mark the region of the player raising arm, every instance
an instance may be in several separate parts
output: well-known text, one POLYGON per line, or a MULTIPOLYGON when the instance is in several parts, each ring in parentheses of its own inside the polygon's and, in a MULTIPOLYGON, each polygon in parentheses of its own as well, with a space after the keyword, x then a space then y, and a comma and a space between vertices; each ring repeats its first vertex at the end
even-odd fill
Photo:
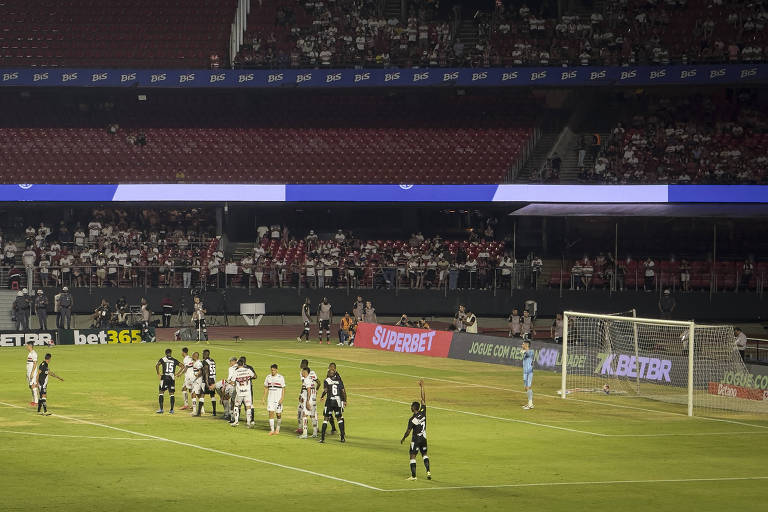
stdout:
POLYGON ((169 413, 174 415, 175 395, 175 379, 183 374, 185 369, 181 362, 172 357, 172 350, 169 348, 165 350, 165 356, 158 360, 156 364, 156 371, 160 381, 158 398, 159 404, 159 408, 157 414, 163 414, 164 393, 167 389, 170 397, 170 408, 169 413))
POLYGON ((430 464, 427 452, 426 421, 426 406, 425 393, 423 385, 423 380, 419 380, 421 402, 414 401, 411 405, 412 415, 408 422, 407 429, 400 442, 402 444, 410 433, 412 437, 409 450, 411 476, 407 480, 416 480, 416 458, 417 452, 421 453, 426 470, 427 479, 431 480, 430 464))
POLYGON ((52 357, 50 353, 45 354, 43 363, 40 364, 37 370, 36 379, 39 389, 40 396, 38 404, 38 413, 45 415, 50 415, 47 411, 47 388, 49 376, 53 376, 63 382, 63 379, 57 375, 51 370, 49 368, 49 363, 52 357))

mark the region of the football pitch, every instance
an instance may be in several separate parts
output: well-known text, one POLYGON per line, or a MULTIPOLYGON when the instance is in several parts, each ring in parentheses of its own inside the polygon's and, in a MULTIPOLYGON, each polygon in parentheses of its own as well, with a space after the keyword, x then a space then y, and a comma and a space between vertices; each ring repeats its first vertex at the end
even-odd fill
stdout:
POLYGON ((644 510, 764 510, 768 480, 768 417, 729 417, 729 422, 685 417, 683 407, 635 398, 594 394, 558 399, 559 375, 538 370, 534 378, 534 410, 522 410, 525 401, 520 368, 352 348, 282 341, 249 341, 242 343, 211 341, 209 346, 181 343, 36 347, 40 359, 52 352, 51 368, 65 380, 50 379, 48 394, 50 416, 37 416, 24 380, 26 348, 0 348, 0 451, 3 463, 0 510, 112 511, 129 510, 232 510, 241 507, 278 510, 602 510, 621 511, 644 510), (177 380, 176 415, 156 415, 158 379, 153 368, 167 346, 179 360, 184 344, 192 351, 210 348, 221 379, 231 356, 245 355, 258 374, 254 387, 257 428, 231 427, 219 417, 193 417, 181 410, 183 379, 177 380), (335 361, 347 389, 346 444, 334 434, 325 444, 296 438, 296 401, 299 391, 299 362, 304 357, 323 379, 329 362, 335 361), (419 398, 418 378, 424 378, 428 410, 427 431, 433 480, 427 481, 421 458, 417 457, 417 481, 405 480, 410 475, 407 444, 400 444, 410 413, 409 403, 419 398), (269 437, 266 410, 261 406, 262 382, 274 362, 288 382, 281 435, 269 437))

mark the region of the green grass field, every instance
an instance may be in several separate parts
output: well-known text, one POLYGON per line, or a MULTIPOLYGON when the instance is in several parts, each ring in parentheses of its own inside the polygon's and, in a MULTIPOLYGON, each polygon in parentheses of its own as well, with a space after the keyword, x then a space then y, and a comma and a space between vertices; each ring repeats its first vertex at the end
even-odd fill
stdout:
MULTIPOLYGON (((51 366, 65 381, 50 380, 48 417, 38 416, 28 404, 30 395, 23 378, 26 348, 0 348, 0 452, 4 466, 0 510, 143 510, 228 510, 240 506, 259 509, 398 510, 621 510, 764 510, 768 477, 768 418, 741 418, 735 423, 682 416, 682 407, 619 396, 589 396, 565 400, 554 397, 560 376, 539 371, 534 377, 535 410, 524 411, 520 368, 285 341, 253 341, 244 343, 211 342, 210 348, 222 374, 231 355, 245 355, 258 372, 256 395, 271 363, 278 363, 288 385, 282 435, 269 437, 266 412, 257 399, 256 429, 232 428, 220 418, 193 418, 184 413, 157 415, 157 380, 153 367, 168 345, 179 360, 182 343, 54 347, 51 366), (346 412, 347 444, 341 444, 334 435, 326 445, 294 435, 299 360, 306 357, 321 376, 330 361, 336 361, 350 396, 346 412), (420 459, 417 482, 405 481, 409 474, 407 446, 398 444, 410 415, 408 403, 418 398, 417 377, 424 377, 428 406, 428 435, 433 481, 426 481, 420 459)), ((177 410, 181 401, 181 381, 177 381, 177 410)), ((47 349, 37 347, 41 359, 47 349)))

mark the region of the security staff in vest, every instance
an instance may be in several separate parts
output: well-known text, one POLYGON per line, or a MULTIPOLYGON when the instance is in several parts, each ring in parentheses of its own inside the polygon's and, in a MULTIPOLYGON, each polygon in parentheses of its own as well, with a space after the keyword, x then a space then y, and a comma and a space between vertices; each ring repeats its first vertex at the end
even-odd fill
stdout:
POLYGON ((39 289, 35 298, 34 304, 36 316, 37 316, 39 324, 39 329, 42 331, 47 330, 47 319, 48 299, 46 295, 44 295, 43 290, 39 289))
POLYGON ((17 331, 28 331, 28 326, 29 304, 23 292, 19 290, 12 306, 15 319, 15 327, 17 331))
POLYGON ((71 325, 71 315, 73 300, 68 288, 66 286, 62 288, 62 292, 59 298, 59 308, 61 316, 61 323, 60 328, 70 329, 71 325))

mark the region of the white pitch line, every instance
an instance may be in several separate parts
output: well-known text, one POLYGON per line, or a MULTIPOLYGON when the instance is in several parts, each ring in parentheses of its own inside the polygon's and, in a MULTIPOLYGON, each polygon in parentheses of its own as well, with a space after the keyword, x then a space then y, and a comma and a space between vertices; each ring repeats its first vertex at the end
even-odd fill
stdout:
MULTIPOLYGON (((203 446, 130 430, 78 418, 57 414, 52 414, 51 416, 118 431, 130 434, 179 445, 200 450, 250 461, 303 473, 318 477, 341 482, 356 486, 378 491, 383 491, 383 489, 362 483, 304 469, 285 465, 252 457, 247 456, 215 449, 203 446)), ((0 405, 4 405, 16 408, 22 410, 26 410, 26 408, 12 404, 0 402, 0 405)))
MULTIPOLYGON (((469 411, 439 407, 430 405, 429 409, 439 410, 474 416, 487 418, 497 420, 512 422, 565 431, 590 435, 601 437, 608 437, 608 435, 599 433, 574 429, 529 421, 483 414, 469 411)), ((355 393, 350 396, 358 396, 371 399, 407 405, 411 403, 402 401, 365 395, 355 393)))
POLYGON ((77 438, 100 440, 110 440, 133 441, 157 441, 156 439, 146 438, 138 438, 116 437, 96 436, 74 435, 41 433, 6 430, 0 430, 0 433, 17 434, 37 436, 50 437, 77 438))
POLYGON ((750 477, 731 477, 709 478, 665 479, 633 480, 580 481, 576 482, 546 482, 530 483, 486 485, 451 486, 385 489, 384 492, 398 492, 421 491, 477 489, 514 488, 539 487, 566 486, 601 485, 652 484, 665 483, 682 483, 705 482, 742 481, 753 481, 768 480, 768 476, 754 476, 750 477))
POLYGON ((662 437, 685 436, 707 436, 724 435, 745 434, 768 435, 768 432, 764 431, 732 431, 730 432, 707 432, 685 433, 668 433, 646 434, 606 434, 607 437, 662 437))

